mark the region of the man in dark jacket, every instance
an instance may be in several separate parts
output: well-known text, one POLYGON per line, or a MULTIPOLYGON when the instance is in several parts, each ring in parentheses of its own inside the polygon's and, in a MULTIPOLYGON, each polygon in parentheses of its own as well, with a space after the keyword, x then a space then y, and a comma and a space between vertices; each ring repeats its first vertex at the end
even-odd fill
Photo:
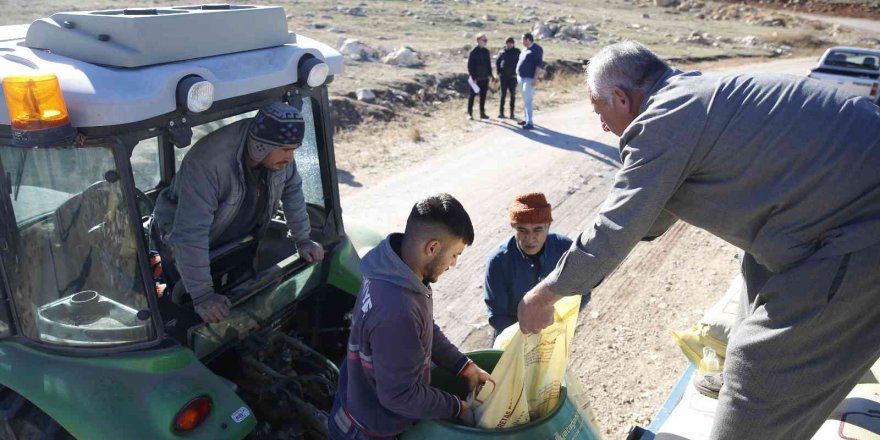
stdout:
POLYGON ((252 235, 258 240, 263 236, 273 215, 281 202, 290 234, 301 257, 309 263, 323 259, 324 251, 320 244, 310 240, 310 225, 302 188, 302 181, 294 160, 294 152, 302 143, 306 127, 303 118, 296 108, 286 103, 276 102, 260 110, 253 119, 244 119, 218 129, 198 141, 184 159, 170 186, 159 194, 154 211, 153 237, 159 249, 166 278, 181 280, 192 299, 195 310, 205 322, 218 322, 229 315, 231 303, 226 296, 215 293, 210 268, 210 251, 252 235))
POLYGON ((506 41, 506 47, 501 50, 496 61, 496 67, 497 75, 500 81, 501 91, 500 108, 498 117, 504 119, 504 108, 505 98, 509 92, 510 98, 510 118, 514 119, 515 100, 517 81, 517 66, 520 54, 520 50, 515 47, 515 41, 513 37, 509 37, 506 41))
POLYGON ((487 38, 483 33, 476 37, 477 45, 470 52, 468 58, 468 72, 469 76, 476 84, 480 91, 475 92, 471 86, 468 102, 468 118, 473 120, 473 106, 475 96, 479 93, 480 119, 489 119, 485 112, 485 102, 489 84, 492 73, 490 51, 486 48, 487 42, 487 38))
POLYGON ((338 389, 329 420, 330 440, 362 440, 395 437, 421 419, 445 419, 458 417, 468 424, 473 424, 473 414, 466 402, 447 392, 430 386, 432 363, 465 379, 471 390, 489 378, 488 374, 473 363, 450 342, 433 320, 433 294, 430 284, 454 264, 464 248, 473 242, 474 234, 470 218, 460 203, 449 194, 438 194, 417 202, 410 213, 404 234, 391 234, 375 248, 366 254, 361 264, 364 280, 355 305, 346 359, 341 368, 338 389))
POLYGON ((522 93, 524 104, 524 120, 520 122, 524 129, 533 129, 533 119, 532 102, 535 86, 535 82, 538 78, 539 69, 543 69, 543 49, 538 44, 534 43, 534 38, 531 33, 525 33, 522 38, 522 42, 524 49, 520 55, 517 67, 517 74, 522 93))
MULTIPOLYGON (((495 337, 506 328, 517 322, 517 306, 525 294, 553 271, 562 255, 572 246, 572 239, 549 231, 552 220, 551 206, 542 193, 525 193, 515 197, 508 211, 509 221, 514 231, 514 235, 506 239, 489 255, 485 279, 485 295, 484 299, 488 309, 488 318, 495 337)), ((589 298, 584 298, 582 304, 586 304, 589 298)))

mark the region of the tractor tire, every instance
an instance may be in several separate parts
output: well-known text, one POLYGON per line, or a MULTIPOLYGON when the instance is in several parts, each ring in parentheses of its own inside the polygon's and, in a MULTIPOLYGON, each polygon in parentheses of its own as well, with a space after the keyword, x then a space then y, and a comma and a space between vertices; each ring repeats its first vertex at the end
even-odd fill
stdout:
POLYGON ((0 440, 76 440, 52 418, 19 394, 9 388, 0 386, 0 440))

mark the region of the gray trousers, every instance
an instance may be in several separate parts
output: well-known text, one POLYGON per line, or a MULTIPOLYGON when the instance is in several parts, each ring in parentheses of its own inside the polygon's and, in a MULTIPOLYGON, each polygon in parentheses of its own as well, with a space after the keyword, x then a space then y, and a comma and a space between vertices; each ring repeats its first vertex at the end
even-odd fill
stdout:
POLYGON ((724 371, 724 385, 721 390, 711 440, 809 440, 833 410, 852 389, 880 355, 880 245, 873 246, 850 254, 825 258, 811 257, 784 272, 774 273, 761 266, 749 254, 744 255, 742 269, 746 284, 746 298, 742 298, 740 322, 729 342, 724 371))

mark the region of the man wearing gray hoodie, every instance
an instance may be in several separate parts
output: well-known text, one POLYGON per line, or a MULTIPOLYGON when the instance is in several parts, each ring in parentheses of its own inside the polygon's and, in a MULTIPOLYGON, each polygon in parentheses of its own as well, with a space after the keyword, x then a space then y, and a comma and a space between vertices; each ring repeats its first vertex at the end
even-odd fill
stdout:
POLYGON ((490 376, 460 352, 444 335, 433 319, 433 294, 430 284, 455 263, 465 247, 473 243, 474 233, 470 218, 460 203, 449 194, 438 194, 417 202, 410 213, 404 233, 391 234, 376 247, 365 255, 361 264, 364 280, 354 308, 347 356, 341 368, 338 389, 329 421, 329 438, 356 440, 393 438, 422 419, 460 418, 466 423, 473 424, 473 416, 466 402, 454 395, 430 386, 431 362, 463 378, 471 391, 490 376))

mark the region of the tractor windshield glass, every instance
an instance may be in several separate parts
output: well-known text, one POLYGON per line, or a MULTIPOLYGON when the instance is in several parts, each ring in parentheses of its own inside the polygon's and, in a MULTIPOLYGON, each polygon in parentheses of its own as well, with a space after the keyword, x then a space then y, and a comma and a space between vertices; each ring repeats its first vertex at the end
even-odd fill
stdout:
POLYGON ((136 234, 112 147, 108 145, 83 148, 59 148, 25 149, 10 146, 8 141, 0 141, 0 161, 4 175, 3 214, 0 219, 8 246, 2 254, 22 332, 26 336, 46 343, 76 346, 103 346, 147 341, 155 335, 149 313, 137 313, 149 309, 139 265, 136 240, 144 238, 136 234))

